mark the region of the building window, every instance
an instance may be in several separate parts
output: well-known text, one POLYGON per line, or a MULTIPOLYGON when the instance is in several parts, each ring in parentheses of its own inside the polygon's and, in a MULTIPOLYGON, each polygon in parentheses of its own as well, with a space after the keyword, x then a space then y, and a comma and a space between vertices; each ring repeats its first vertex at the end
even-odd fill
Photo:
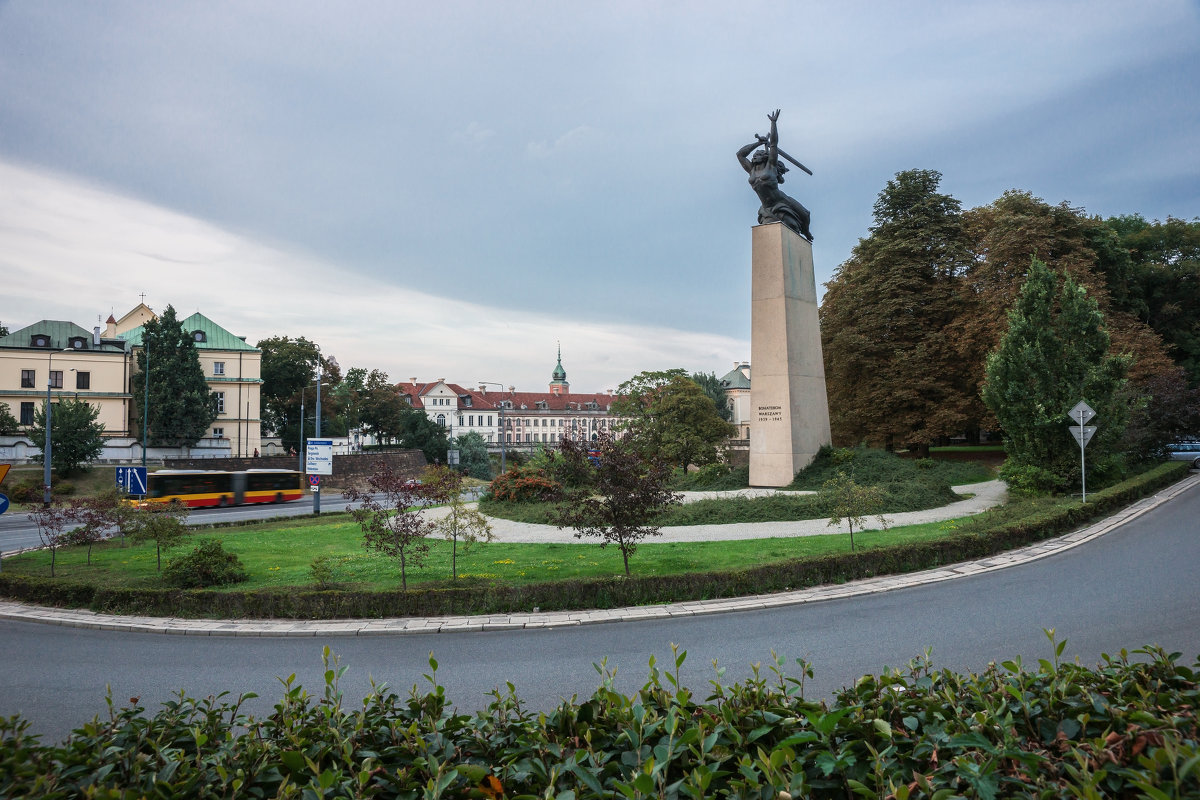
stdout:
POLYGON ((214 427, 212 430, 212 438, 224 438, 224 429, 221 427, 214 427))
POLYGON ((63 374, 61 370, 57 371, 52 370, 49 374, 50 378, 50 387, 60 389, 62 388, 62 380, 63 374))
POLYGON ((36 370, 21 370, 21 388, 36 388, 36 370))
POLYGON ((513 442, 513 438, 511 433, 507 433, 509 434, 506 434, 506 439, 507 443, 511 443, 513 442))
POLYGON ((219 414, 225 412, 225 392, 220 391, 212 393, 216 399, 216 409, 219 414))
POLYGON ((37 335, 31 336, 31 347, 45 348, 50 346, 50 341, 47 336, 37 335))
POLYGON ((35 404, 32 402, 22 402, 20 408, 20 424, 24 426, 33 425, 34 423, 35 404))
POLYGON ((193 341, 198 343, 202 343, 207 341, 205 332, 201 330, 195 330, 192 335, 193 341))
POLYGON ((76 389, 85 390, 90 389, 90 372, 80 371, 76 373, 76 389))
POLYGON ((475 419, 474 415, 469 415, 468 418, 468 426, 470 427, 474 427, 475 423, 474 421, 475 419))
POLYGON ((223 376, 225 373, 225 363, 221 361, 218 361, 213 363, 213 374, 216 376, 223 376))
POLYGON ((493 423, 493 419, 492 415, 488 415, 487 418, 487 426, 491 427, 493 423))
POLYGON ((530 443, 532 436, 528 431, 525 435, 525 441, 530 443))
POLYGON ((446 427, 446 418, 444 414, 439 414, 436 420, 437 424, 441 427, 446 427))

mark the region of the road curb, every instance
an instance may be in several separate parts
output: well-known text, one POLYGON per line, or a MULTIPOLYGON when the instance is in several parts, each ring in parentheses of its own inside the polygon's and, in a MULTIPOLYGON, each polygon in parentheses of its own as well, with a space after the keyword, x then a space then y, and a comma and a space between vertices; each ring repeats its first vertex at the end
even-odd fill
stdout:
POLYGON ((1070 550, 1106 534, 1200 484, 1200 473, 1192 475, 1102 520, 1070 533, 995 556, 911 573, 873 577, 837 585, 737 598, 601 610, 424 618, 406 618, 305 621, 295 620, 214 620, 108 615, 85 610, 50 608, 0 600, 0 619, 91 629, 196 636, 303 637, 330 636, 365 636, 550 629, 602 623, 665 619, 777 608, 880 593, 1005 569, 1070 550))

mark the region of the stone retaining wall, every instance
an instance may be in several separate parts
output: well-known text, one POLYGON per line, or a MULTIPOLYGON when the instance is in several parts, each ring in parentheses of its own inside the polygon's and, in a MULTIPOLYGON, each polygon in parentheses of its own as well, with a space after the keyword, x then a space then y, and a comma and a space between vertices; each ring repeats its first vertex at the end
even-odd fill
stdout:
MULTIPOLYGON (((388 463, 394 470, 407 477, 419 477, 427 465, 424 454, 417 449, 369 452, 333 456, 333 474, 322 479, 322 487, 339 488, 365 484, 367 477, 375 471, 380 462, 388 463)), ((289 456, 269 456, 256 458, 164 459, 164 467, 171 469, 243 470, 250 469, 299 469, 299 457, 289 456)))

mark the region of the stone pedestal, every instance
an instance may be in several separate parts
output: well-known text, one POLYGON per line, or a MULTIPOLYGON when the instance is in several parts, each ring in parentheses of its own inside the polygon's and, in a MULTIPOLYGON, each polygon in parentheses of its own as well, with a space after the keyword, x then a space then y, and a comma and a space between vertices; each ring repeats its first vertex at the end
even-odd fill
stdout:
POLYGON ((812 461, 820 447, 831 441, 811 243, 779 222, 752 228, 751 391, 750 486, 778 487, 789 484, 797 472, 812 461))

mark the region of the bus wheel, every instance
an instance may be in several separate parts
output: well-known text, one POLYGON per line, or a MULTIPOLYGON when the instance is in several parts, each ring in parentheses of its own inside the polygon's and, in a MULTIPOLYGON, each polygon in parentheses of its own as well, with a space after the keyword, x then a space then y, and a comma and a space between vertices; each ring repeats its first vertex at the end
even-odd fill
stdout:
POLYGON ((224 508, 228 506, 228 498, 225 496, 221 496, 218 501, 218 507, 224 508))
POLYGON ((283 502, 283 497, 282 493, 278 492, 277 492, 275 496, 275 498, 274 502, 278 504, 283 502))

